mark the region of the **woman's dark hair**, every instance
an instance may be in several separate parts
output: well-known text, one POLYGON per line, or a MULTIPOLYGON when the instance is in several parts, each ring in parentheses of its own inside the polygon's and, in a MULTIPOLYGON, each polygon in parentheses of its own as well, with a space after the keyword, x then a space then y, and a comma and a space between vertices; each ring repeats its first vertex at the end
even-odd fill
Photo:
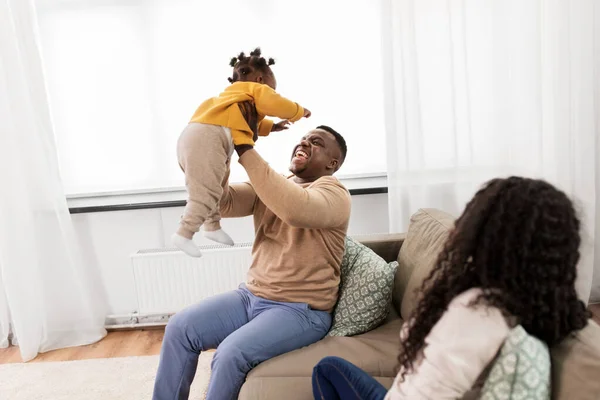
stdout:
POLYGON ((575 290, 580 241, 580 224, 572 203, 564 193, 544 181, 515 177, 505 179, 495 179, 487 183, 468 204, 462 215, 457 219, 433 270, 423 283, 419 293, 420 299, 410 319, 408 334, 402 341, 402 350, 398 358, 403 377, 414 370, 414 366, 425 346, 425 339, 455 297, 470 288, 481 288, 484 292, 471 304, 496 307, 506 316, 516 317, 517 322, 529 333, 551 346, 587 324, 589 315, 575 290))
POLYGON ((229 65, 234 68, 232 77, 228 78, 229 82, 232 83, 239 81, 245 81, 244 77, 256 71, 262 72, 263 74, 272 75, 273 73, 270 66, 275 64, 275 61, 272 57, 267 60, 261 56, 261 49, 257 47, 250 54, 250 56, 246 56, 244 52, 241 52, 238 56, 231 59, 229 65))

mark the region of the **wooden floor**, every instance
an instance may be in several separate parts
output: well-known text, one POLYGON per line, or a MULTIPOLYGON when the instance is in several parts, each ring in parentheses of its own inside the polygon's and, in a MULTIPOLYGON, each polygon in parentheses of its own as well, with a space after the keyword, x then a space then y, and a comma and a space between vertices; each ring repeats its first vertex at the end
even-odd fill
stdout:
MULTIPOLYGON (((58 350, 38 355, 38 357, 31 362, 58 361, 67 361, 100 358, 111 358, 131 356, 137 356, 156 355, 160 353, 160 349, 164 333, 164 329, 155 329, 153 330, 138 330, 111 332, 101 341, 92 345, 76 347, 58 350)), ((15 363, 22 362, 19 352, 17 347, 10 347, 7 349, 0 349, 0 364, 15 363)), ((595 321, 600 325, 600 304, 590 305, 595 321)))
MULTIPOLYGON (((164 329, 158 329, 154 330, 137 330, 109 332, 107 336, 102 340, 96 343, 90 345, 57 350, 38 355, 32 362, 57 361, 67 361, 100 358, 111 358, 131 356, 138 356, 155 355, 159 354, 164 333, 164 329)), ((13 363, 17 363, 22 362, 18 347, 13 346, 6 349, 0 349, 0 364, 13 363)))

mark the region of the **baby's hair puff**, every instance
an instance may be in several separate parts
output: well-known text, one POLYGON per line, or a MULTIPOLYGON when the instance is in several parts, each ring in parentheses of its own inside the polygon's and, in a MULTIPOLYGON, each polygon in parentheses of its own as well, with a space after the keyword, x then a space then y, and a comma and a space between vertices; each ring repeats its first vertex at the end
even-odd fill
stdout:
POLYGON ((272 75, 273 73, 270 67, 275 64, 275 60, 273 58, 265 59, 261 54, 261 49, 257 47, 247 57, 243 51, 237 56, 230 59, 229 65, 234 68, 232 77, 228 78, 229 82, 232 83, 239 81, 245 81, 244 77, 256 71, 260 71, 264 74, 272 75))

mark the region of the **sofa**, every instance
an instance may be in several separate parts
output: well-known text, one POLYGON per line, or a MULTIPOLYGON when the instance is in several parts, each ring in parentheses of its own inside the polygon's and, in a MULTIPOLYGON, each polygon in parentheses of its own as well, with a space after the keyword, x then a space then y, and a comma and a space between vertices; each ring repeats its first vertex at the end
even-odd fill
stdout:
MULTIPOLYGON (((390 387, 396 374, 400 329, 403 322, 415 307, 417 300, 414 293, 432 268, 454 222, 454 217, 439 210, 425 209, 419 211, 411 217, 407 234, 387 234, 354 238, 370 248, 388 262, 395 261, 399 263, 395 278, 392 304, 387 319, 377 328, 369 332, 351 337, 337 337, 327 336, 319 342, 261 363, 249 373, 239 395, 240 400, 313 400, 311 381, 312 369, 324 356, 336 356, 345 358, 369 373, 386 387, 390 387)), ((553 398, 560 400, 600 400, 600 327, 591 321, 590 325, 578 335, 553 351, 553 398)), ((472 392, 464 398, 477 397, 472 392)))

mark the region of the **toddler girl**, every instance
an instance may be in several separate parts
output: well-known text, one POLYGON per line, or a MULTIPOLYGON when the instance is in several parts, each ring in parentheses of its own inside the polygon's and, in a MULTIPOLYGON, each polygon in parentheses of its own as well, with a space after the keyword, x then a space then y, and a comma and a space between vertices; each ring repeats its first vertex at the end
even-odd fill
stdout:
POLYGON ((190 256, 201 257, 201 252, 191 239, 202 225, 204 236, 214 241, 233 246, 232 238, 220 228, 219 200, 222 194, 234 146, 249 144, 253 145, 258 136, 267 136, 271 132, 287 129, 287 125, 311 114, 310 111, 276 93, 276 80, 270 66, 274 64, 274 59, 265 60, 261 55, 259 47, 247 57, 242 53, 237 57, 232 58, 230 64, 233 68, 233 75, 228 79, 231 84, 219 96, 208 99, 200 105, 179 138, 177 146, 178 161, 185 174, 186 185, 188 192, 188 200, 177 231, 172 237, 173 244, 190 256), (268 115, 284 119, 277 124, 264 117, 268 115))

